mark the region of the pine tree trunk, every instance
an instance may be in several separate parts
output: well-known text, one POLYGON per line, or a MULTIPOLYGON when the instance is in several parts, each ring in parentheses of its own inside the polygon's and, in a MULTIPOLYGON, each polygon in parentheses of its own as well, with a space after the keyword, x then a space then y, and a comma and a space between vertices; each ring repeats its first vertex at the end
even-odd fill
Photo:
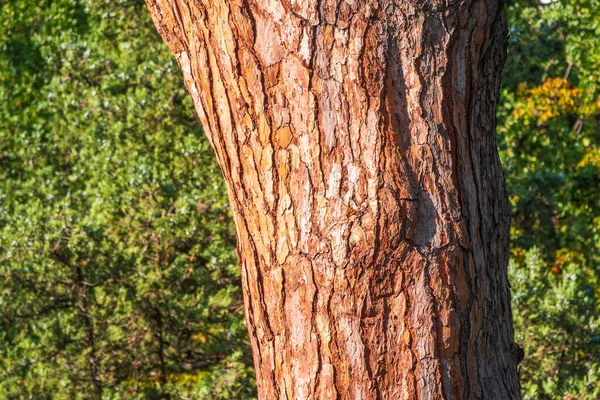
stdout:
POLYGON ((432 0, 146 0, 156 25, 177 59, 205 131, 215 150, 227 183, 238 235, 238 252, 242 267, 246 311, 260 399, 512 399, 520 397, 507 276, 509 210, 495 140, 495 113, 507 34, 504 8, 499 0, 467 0, 450 5, 432 0))

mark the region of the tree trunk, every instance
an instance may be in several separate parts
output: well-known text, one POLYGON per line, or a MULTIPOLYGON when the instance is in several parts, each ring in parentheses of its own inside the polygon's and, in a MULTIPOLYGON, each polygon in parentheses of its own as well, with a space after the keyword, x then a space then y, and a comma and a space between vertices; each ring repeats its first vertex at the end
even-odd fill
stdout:
POLYGON ((177 59, 205 131, 214 148, 226 179, 237 229, 247 320, 253 351, 260 399, 512 399, 520 397, 507 275, 509 211, 495 140, 495 113, 507 33, 504 9, 499 0, 467 0, 450 5, 434 0, 147 0, 155 24, 177 59))

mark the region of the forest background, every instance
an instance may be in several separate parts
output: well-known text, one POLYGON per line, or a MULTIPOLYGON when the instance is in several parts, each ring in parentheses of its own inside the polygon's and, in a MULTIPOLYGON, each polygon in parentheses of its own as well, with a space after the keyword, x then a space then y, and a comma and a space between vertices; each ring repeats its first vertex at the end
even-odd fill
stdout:
MULTIPOLYGON (((252 362, 243 315, 239 268, 235 260, 235 239, 224 183, 173 58, 158 36, 142 0, 4 0, 0 2, 0 399, 250 399, 255 397, 252 362)), ((600 0, 516 1, 507 3, 510 30, 508 54, 498 115, 498 138, 512 209, 510 276, 517 343, 523 347, 526 355, 520 367, 524 399, 600 399, 600 0)))

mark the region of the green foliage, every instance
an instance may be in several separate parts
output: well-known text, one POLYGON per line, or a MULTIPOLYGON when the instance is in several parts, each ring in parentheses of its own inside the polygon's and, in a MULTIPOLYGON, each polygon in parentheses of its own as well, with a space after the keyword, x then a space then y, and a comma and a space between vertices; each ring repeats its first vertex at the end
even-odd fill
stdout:
POLYGON ((562 250, 558 251, 556 270, 549 269, 548 262, 544 260, 538 248, 533 247, 529 251, 515 255, 511 261, 511 282, 513 286, 513 301, 516 308, 515 320, 517 324, 517 341, 525 344, 527 356, 521 368, 522 384, 525 398, 562 398, 569 395, 579 398, 595 399, 600 397, 600 363, 598 363, 598 352, 600 348, 600 318, 596 310, 594 291, 598 284, 597 274, 585 265, 585 257, 562 250))
POLYGON ((512 254, 510 268, 516 336, 516 341, 524 347, 526 356, 521 366, 523 394, 526 399, 600 398, 600 182, 600 92, 598 73, 600 69, 600 3, 596 0, 566 0, 542 6, 528 1, 517 1, 508 8, 510 29, 509 52, 499 113, 499 143, 513 209, 512 254))
POLYGON ((198 399, 253 398, 254 384, 241 297, 240 274, 234 252, 234 238, 224 186, 209 145, 203 135, 174 60, 156 33, 142 1, 41 0, 0 2, 0 270, 0 399, 77 399, 98 398, 111 399, 191 398, 198 399))

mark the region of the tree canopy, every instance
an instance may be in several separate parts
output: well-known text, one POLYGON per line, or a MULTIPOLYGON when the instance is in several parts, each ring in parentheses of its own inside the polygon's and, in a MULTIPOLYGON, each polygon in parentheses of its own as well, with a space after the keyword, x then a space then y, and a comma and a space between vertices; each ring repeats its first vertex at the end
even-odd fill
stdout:
POLYGON ((524 398, 598 398, 600 394, 600 191, 600 26, 600 2, 593 0, 566 0, 545 5, 524 1, 517 1, 508 7, 510 31, 508 57, 503 84, 503 101, 499 109, 499 143, 512 207, 511 256, 509 271, 511 278, 516 341, 524 347, 525 357, 521 365, 521 379, 524 398))
POLYGON ((9 399, 136 398, 161 398, 169 394, 177 398, 246 398, 254 392, 234 247, 235 234, 229 217, 226 192, 209 146, 198 123, 174 61, 155 31, 142 1, 60 1, 11 1, 0 4, 0 306, 0 398, 9 399))
MULTIPOLYGON (((239 270, 234 251, 235 235, 229 214, 226 191, 209 145, 202 132, 175 61, 161 41, 141 0, 18 0, 0 3, 0 398, 67 399, 144 399, 151 398, 242 399, 255 397, 252 367, 243 315, 239 270)), ((530 399, 600 398, 600 152, 600 2, 596 0, 565 0, 548 4, 519 0, 508 4, 510 36, 498 121, 499 143, 512 207, 511 254, 510 268, 516 340, 525 350, 521 371, 523 396, 530 399)))

